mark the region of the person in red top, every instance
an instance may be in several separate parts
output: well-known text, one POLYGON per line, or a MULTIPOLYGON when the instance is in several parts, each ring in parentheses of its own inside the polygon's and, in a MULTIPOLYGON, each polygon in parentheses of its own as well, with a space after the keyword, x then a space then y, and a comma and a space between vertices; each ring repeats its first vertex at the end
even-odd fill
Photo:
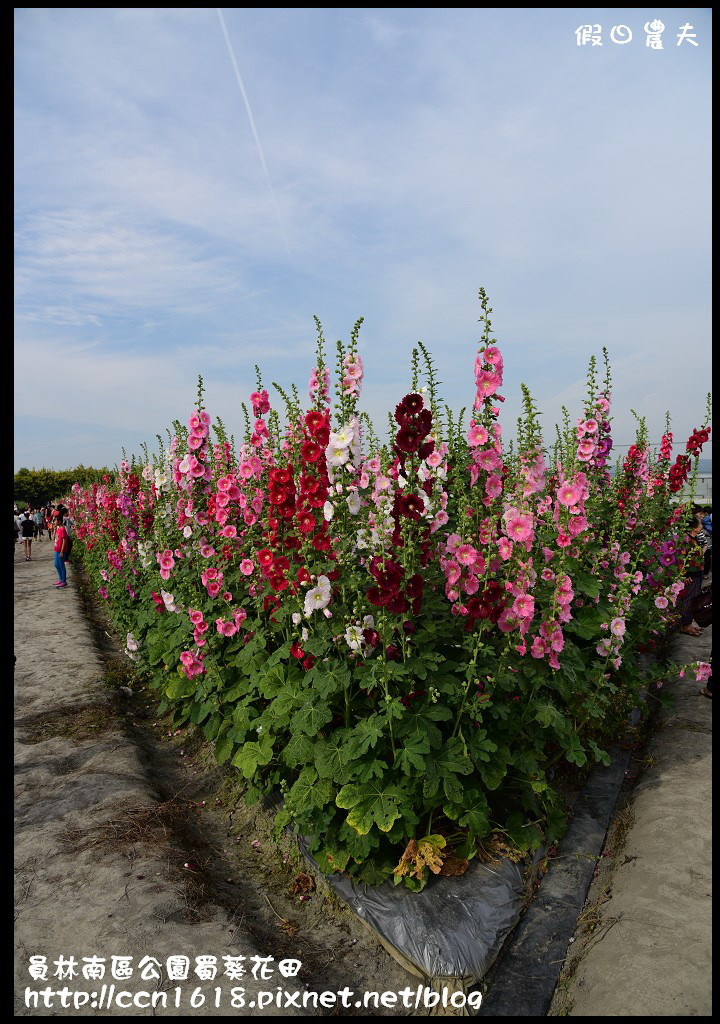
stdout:
POLYGON ((56 570, 58 574, 58 580, 54 585, 59 588, 67 588, 65 559, 68 549, 68 534, 66 529, 63 524, 63 517, 60 512, 55 516, 54 521, 57 525, 55 533, 54 554, 54 562, 56 570))

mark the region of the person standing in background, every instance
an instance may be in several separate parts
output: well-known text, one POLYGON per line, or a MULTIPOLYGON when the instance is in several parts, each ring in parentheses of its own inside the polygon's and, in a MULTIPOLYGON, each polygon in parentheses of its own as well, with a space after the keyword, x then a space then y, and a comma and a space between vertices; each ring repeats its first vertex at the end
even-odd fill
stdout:
POLYGON ((702 524, 706 539, 706 546, 704 554, 704 566, 703 570, 704 578, 707 579, 710 573, 712 558, 712 510, 710 504, 703 509, 702 516, 702 524))
POLYGON ((54 563, 58 576, 58 581, 53 585, 60 589, 67 587, 65 558, 68 550, 68 537, 67 532, 63 524, 63 518, 61 513, 55 512, 54 521, 56 525, 55 533, 54 554, 54 563))
POLYGON ((33 520, 29 511, 26 511, 21 521, 21 533, 25 555, 25 561, 31 561, 31 554, 32 542, 34 535, 35 525, 33 520))

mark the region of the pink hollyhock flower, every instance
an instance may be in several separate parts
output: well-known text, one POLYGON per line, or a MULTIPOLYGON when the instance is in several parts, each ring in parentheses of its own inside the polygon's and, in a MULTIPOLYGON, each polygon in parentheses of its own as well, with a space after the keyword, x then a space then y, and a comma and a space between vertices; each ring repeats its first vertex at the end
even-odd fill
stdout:
POLYGON ((488 398, 496 393, 502 384, 502 380, 497 373, 485 370, 481 370, 476 376, 476 387, 478 397, 484 398, 488 398))
POLYGON ((200 550, 201 556, 205 558, 209 558, 216 554, 215 549, 211 546, 207 544, 202 544, 200 550))
POLYGON ((518 625, 518 617, 512 609, 505 607, 500 614, 497 624, 500 631, 506 633, 510 632, 516 629, 518 625))
POLYGON ((475 550, 470 544, 463 544, 455 551, 455 557, 459 563, 466 566, 470 566, 474 563, 476 554, 475 550))
POLYGON ((225 636, 233 636, 238 630, 238 626, 233 622, 226 622, 219 617, 216 621, 217 632, 225 636))
POLYGON ((526 654, 527 650, 526 644, 523 642, 516 645, 516 651, 523 656, 526 654))
POLYGON ((571 539, 569 535, 564 533, 560 532, 557 537, 556 542, 558 546, 563 548, 568 547, 571 543, 571 539))
POLYGON ((484 471, 489 472, 497 468, 501 465, 501 461, 495 449, 491 448, 488 449, 476 450, 474 454, 474 461, 484 471))
POLYGON ((454 602, 458 601, 460 596, 459 591, 452 589, 446 590, 446 595, 449 601, 454 602))
POLYGON ((481 425, 477 424, 472 426, 468 432, 467 438, 469 443, 472 447, 476 447, 480 445, 484 445, 488 439, 488 431, 481 425))
POLYGON ((548 568, 544 568, 541 573, 541 577, 544 581, 549 582, 555 579, 555 575, 552 570, 548 568))
POLYGON ((493 499, 499 497, 502 492, 502 481, 501 477, 493 473, 486 478, 485 488, 488 498, 493 499))
POLYGON ((513 543, 507 537, 501 537, 498 542, 498 553, 503 561, 507 561, 512 556, 513 548, 513 543))
POLYGON ((545 641, 542 637, 537 636, 533 638, 530 654, 534 658, 539 659, 543 658, 548 651, 548 647, 545 641))
POLYGON ((220 533, 222 537, 229 538, 235 538, 237 535, 237 530, 235 526, 231 524, 224 526, 220 533))
POLYGON ((577 537, 588 528, 588 523, 587 518, 583 515, 577 515, 571 517, 568 523, 568 531, 572 537, 577 537))
POLYGON ((460 578, 461 574, 461 570, 458 564, 454 562, 450 562, 446 568, 445 573, 447 582, 451 585, 455 584, 460 578))
POLYGON ((595 443, 592 441, 585 441, 587 442, 582 442, 578 445, 577 456, 581 461, 590 461, 595 453, 595 443))
POLYGON ((169 580, 171 575, 170 570, 161 568, 159 574, 163 580, 169 580))
POLYGON ((486 348, 482 354, 482 356, 486 362, 497 367, 499 373, 501 372, 503 364, 503 357, 498 347, 490 345, 486 348))
POLYGON ((471 575, 463 582, 463 589, 466 594, 470 596, 476 593, 479 588, 479 581, 476 575, 471 575))
POLYGON ((654 603, 657 608, 662 610, 667 608, 669 604, 667 597, 661 595, 655 598, 654 603))
POLYGON ((533 536, 533 524, 532 515, 528 513, 521 513, 513 509, 506 512, 504 516, 506 527, 506 533, 512 540, 523 542, 530 540, 533 536))
POLYGON ((581 500, 581 489, 575 484, 568 482, 564 482, 559 488, 557 492, 557 499, 559 503, 567 507, 575 506, 581 500))
POLYGON ((617 617, 610 622, 610 630, 613 635, 617 637, 621 637, 624 636, 626 627, 624 619, 617 617))
POLYGON ((513 604, 513 610, 518 617, 523 618, 531 617, 534 613, 534 609, 535 603, 533 598, 527 594, 522 594, 517 597, 513 604))
POLYGON ((699 662, 695 668, 695 673, 696 681, 703 682, 711 678, 712 674, 712 665, 709 663, 699 662))
POLYGON ((247 619, 247 613, 245 609, 242 608, 234 610, 233 615, 233 619, 238 627, 239 627, 241 623, 247 619))
POLYGON ((193 624, 197 625, 203 621, 203 612, 189 608, 188 613, 190 619, 193 624))
POLYGON ((220 590, 220 585, 215 582, 209 582, 207 585, 207 591, 210 597, 214 598, 219 594, 220 590))
POLYGON ((551 549, 547 547, 543 547, 542 552, 545 559, 546 563, 549 563, 554 556, 555 552, 551 550, 551 549))

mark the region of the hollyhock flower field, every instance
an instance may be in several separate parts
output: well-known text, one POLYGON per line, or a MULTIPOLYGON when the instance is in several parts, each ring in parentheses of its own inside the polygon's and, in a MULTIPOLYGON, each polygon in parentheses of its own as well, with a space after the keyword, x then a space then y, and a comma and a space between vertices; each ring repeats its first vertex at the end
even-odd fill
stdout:
POLYGON ((245 431, 238 441, 204 407, 202 383, 185 425, 177 422, 155 454, 123 460, 117 472, 90 486, 75 485, 68 500, 84 562, 131 657, 161 697, 159 713, 171 712, 176 725, 193 724, 213 743, 217 760, 242 776, 248 802, 278 791, 284 798, 275 823, 308 837, 310 851, 325 872, 344 871, 373 885, 390 877, 416 891, 452 857, 454 873, 492 836, 523 852, 558 838, 566 825, 563 804, 551 781, 562 769, 609 762, 608 749, 649 682, 638 661, 670 628, 685 581, 681 547, 687 510, 674 503, 711 431, 706 422, 694 431, 685 453, 672 462, 672 436, 667 425, 659 451, 651 450, 642 418, 635 443, 611 475, 612 399, 610 368, 590 359, 585 402, 548 443, 529 390, 523 386, 524 411, 513 444, 505 444, 501 427, 503 356, 492 335, 487 295, 481 290, 483 337, 468 366, 470 417, 457 416, 441 401, 432 360, 422 345, 413 352, 409 386, 389 415, 390 433, 384 442, 359 406, 365 368, 358 352, 359 320, 348 344, 338 343, 334 404, 321 326, 306 399, 277 387, 273 402, 260 377, 245 409, 245 431))

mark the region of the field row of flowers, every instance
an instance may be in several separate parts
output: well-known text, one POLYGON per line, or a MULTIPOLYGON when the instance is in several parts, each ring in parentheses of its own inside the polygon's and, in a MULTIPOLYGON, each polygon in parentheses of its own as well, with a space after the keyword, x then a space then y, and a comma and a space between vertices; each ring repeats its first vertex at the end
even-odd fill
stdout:
POLYGON ((310 850, 324 871, 344 870, 373 885, 391 876, 418 891, 432 873, 459 871, 491 835, 527 852, 561 835, 565 815, 551 778, 562 766, 607 762, 606 745, 621 731, 645 684, 637 661, 670 627, 684 583, 680 544, 686 512, 674 503, 711 428, 699 427, 674 463, 669 428, 658 451, 651 451, 642 419, 635 444, 612 475, 611 380, 606 357, 602 380, 592 359, 585 403, 574 422, 568 414, 551 447, 544 444, 535 407, 527 389, 516 443, 504 445, 499 421, 504 358, 491 336, 488 300, 481 289, 483 335, 474 364, 475 397, 467 423, 444 406, 437 392, 434 366, 422 345, 413 353, 411 387, 391 415, 389 441, 382 443, 358 405, 363 379, 357 324, 347 345, 338 342, 334 407, 321 327, 307 403, 277 387, 279 408, 273 408, 259 375, 239 445, 204 408, 202 387, 186 427, 177 422, 155 455, 123 461, 119 472, 85 489, 75 484, 69 502, 84 559, 132 658, 162 692, 161 713, 171 708, 177 725, 193 723, 214 743, 218 762, 232 764, 247 781, 246 799, 279 790, 285 799, 275 822, 310 837, 310 850))

